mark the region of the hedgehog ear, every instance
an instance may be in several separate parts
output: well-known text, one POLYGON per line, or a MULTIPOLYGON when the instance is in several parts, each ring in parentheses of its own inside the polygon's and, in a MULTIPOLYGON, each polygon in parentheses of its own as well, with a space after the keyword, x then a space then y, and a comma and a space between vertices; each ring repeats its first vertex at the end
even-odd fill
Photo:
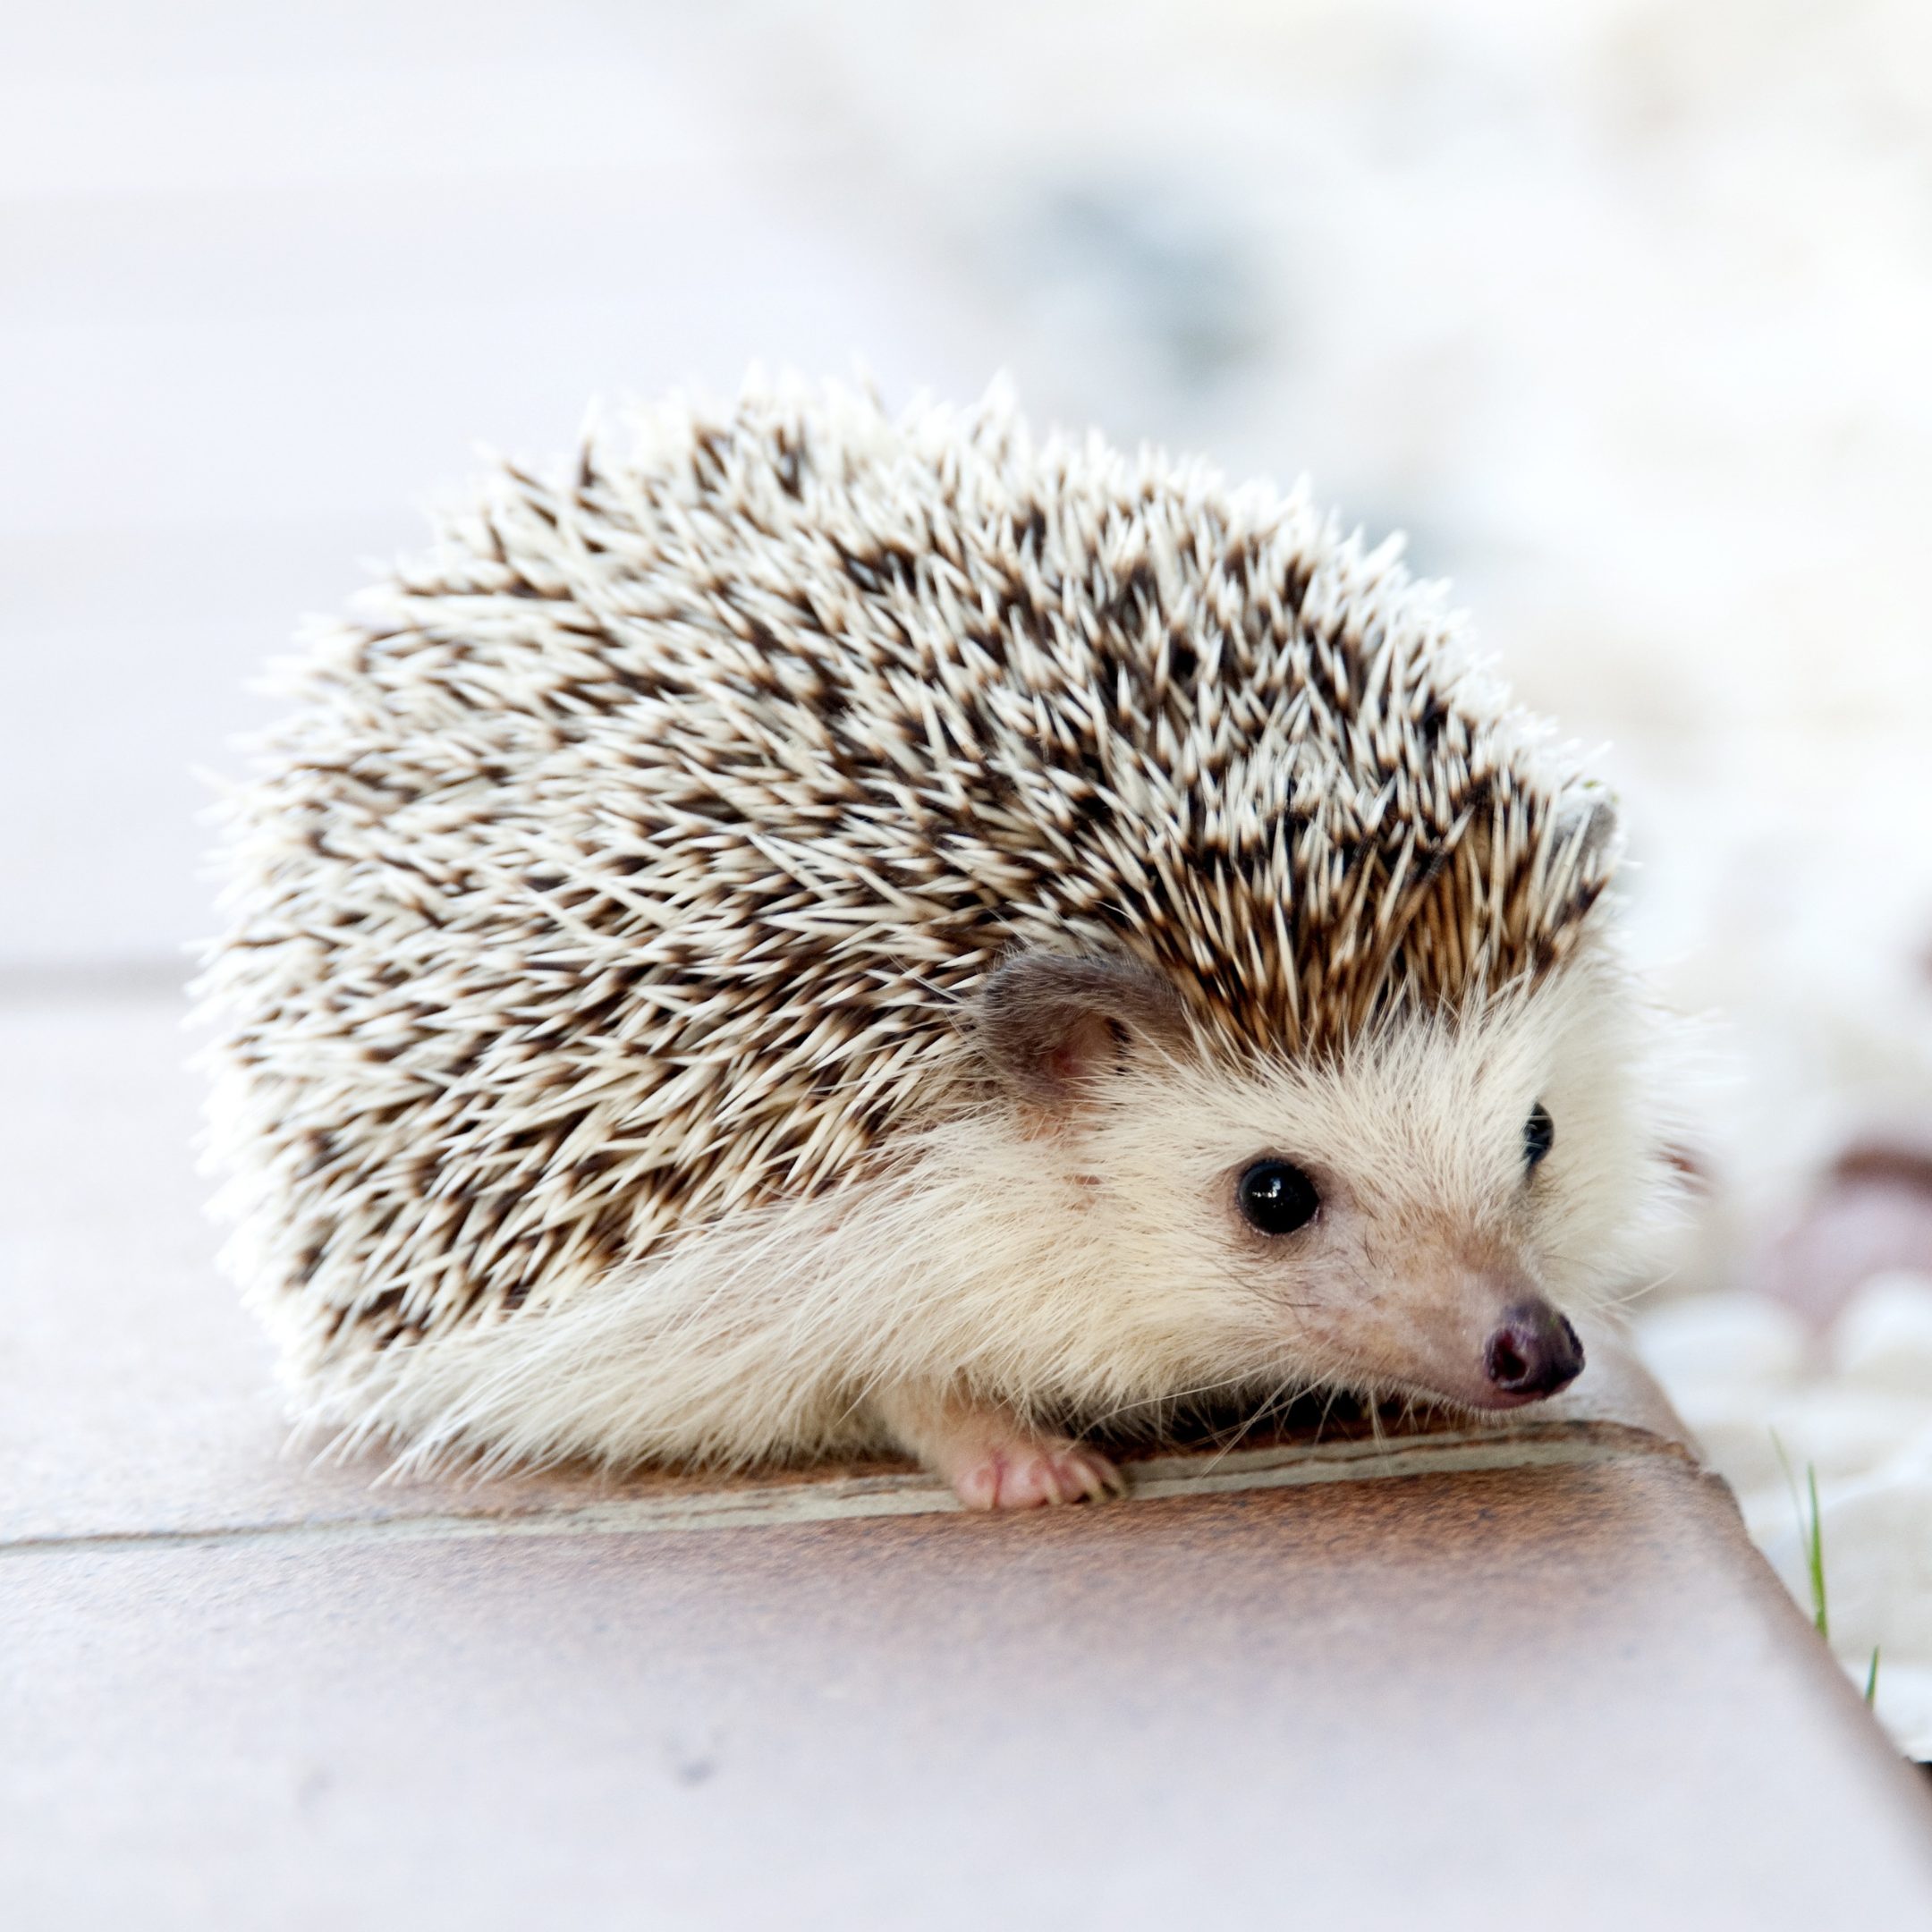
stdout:
POLYGON ((1073 1107, 1094 1080, 1122 1063, 1136 1038, 1172 1043, 1185 1030, 1181 1001, 1165 977, 1133 960, 1029 953, 1012 959, 991 976, 979 995, 978 1038, 993 1070, 1014 1097, 1046 1111, 1063 1114, 1073 1107))

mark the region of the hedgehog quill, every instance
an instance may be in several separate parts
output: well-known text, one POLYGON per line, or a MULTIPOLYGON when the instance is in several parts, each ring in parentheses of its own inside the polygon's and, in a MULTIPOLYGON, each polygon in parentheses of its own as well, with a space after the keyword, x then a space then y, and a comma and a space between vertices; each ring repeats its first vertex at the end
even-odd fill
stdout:
POLYGON ((226 803, 225 923, 199 986, 213 1038, 209 1140, 233 1270, 280 1343, 294 1416, 344 1448, 385 1444, 408 1463, 744 1463, 896 1446, 943 1474, 970 1507, 1068 1502, 1118 1486, 1095 1427, 1157 1428, 1189 1404, 1335 1387, 1496 1411, 1561 1390, 1584 1365, 1572 1316, 1629 1281, 1665 1175, 1648 1076, 1646 1009, 1617 953, 1607 887, 1619 845, 1611 802, 1469 652, 1439 594, 1295 495, 1088 440, 1034 439, 1004 398, 894 417, 843 392, 751 388, 728 411, 664 404, 595 436, 555 476, 504 466, 437 542, 283 669, 291 710, 226 803))

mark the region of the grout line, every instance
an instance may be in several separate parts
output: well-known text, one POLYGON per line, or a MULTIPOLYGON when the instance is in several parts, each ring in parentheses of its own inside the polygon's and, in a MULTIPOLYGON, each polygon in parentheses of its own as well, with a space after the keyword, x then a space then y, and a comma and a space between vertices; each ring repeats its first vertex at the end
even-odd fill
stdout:
MULTIPOLYGON (((623 1498, 525 1515, 460 1514, 242 1525, 238 1527, 29 1537, 0 1544, 0 1556, 73 1549, 142 1550, 294 1544, 685 1533, 911 1516, 966 1513, 951 1491, 921 1471, 623 1498)), ((1396 1447, 1370 1441, 1151 1458, 1126 1465, 1130 1502, 1443 1474, 1613 1464, 1684 1453, 1678 1445, 1640 1430, 1621 1430, 1613 1437, 1594 1432, 1550 1436, 1485 1436, 1450 1432, 1396 1447)))

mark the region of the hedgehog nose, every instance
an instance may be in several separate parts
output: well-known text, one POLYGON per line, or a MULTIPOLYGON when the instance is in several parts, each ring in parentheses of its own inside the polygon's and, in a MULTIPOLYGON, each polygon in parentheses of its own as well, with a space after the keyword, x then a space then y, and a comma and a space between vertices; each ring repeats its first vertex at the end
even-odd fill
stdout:
POLYGON ((1523 1301, 1505 1310, 1501 1324, 1488 1338, 1483 1358, 1489 1380, 1501 1393, 1529 1397, 1551 1396, 1572 1382, 1584 1367, 1584 1349, 1570 1322, 1544 1301, 1523 1301))

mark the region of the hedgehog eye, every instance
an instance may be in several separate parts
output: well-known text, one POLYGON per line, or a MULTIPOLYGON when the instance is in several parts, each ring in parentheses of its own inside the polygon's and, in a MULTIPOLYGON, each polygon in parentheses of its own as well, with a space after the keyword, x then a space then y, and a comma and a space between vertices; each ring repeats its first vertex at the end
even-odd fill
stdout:
POLYGON ((1286 1235, 1312 1221, 1321 1204, 1316 1185, 1302 1170, 1283 1160, 1267 1159, 1253 1164, 1243 1172, 1237 1184, 1237 1202, 1243 1216, 1257 1231, 1270 1236, 1286 1235))
POLYGON ((1539 1101, 1535 1105, 1523 1130, 1524 1153, 1527 1170, 1533 1171, 1550 1151, 1554 1142, 1555 1131, 1553 1118, 1539 1101))

